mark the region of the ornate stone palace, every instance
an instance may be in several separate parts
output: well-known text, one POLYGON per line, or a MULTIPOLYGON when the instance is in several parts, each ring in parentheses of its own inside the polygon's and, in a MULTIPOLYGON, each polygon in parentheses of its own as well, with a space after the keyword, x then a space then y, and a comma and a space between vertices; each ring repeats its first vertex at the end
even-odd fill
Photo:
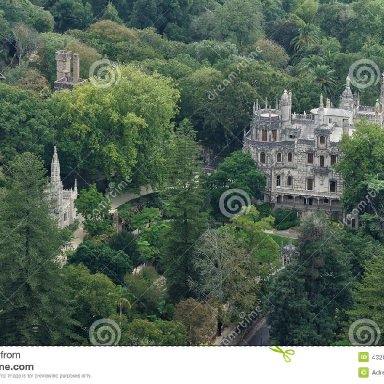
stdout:
POLYGON ((49 200, 51 204, 51 214, 57 221, 59 227, 63 228, 73 223, 77 216, 76 209, 74 203, 78 195, 77 186, 77 180, 75 180, 75 184, 73 189, 65 190, 60 176, 60 165, 56 147, 54 147, 54 152, 51 164, 51 176, 49 188, 49 200))
POLYGON ((343 181, 340 174, 336 173, 332 167, 338 162, 338 149, 337 145, 341 138, 342 134, 352 134, 356 120, 364 117, 383 126, 384 114, 384 79, 382 84, 380 98, 374 107, 361 106, 359 96, 352 93, 350 85, 350 78, 347 76, 346 87, 341 96, 339 108, 334 108, 328 99, 325 106, 321 95, 319 107, 311 110, 309 114, 292 114, 292 93, 285 90, 275 109, 267 106, 267 100, 264 108, 260 107, 257 101, 254 105, 250 130, 244 133, 244 149, 250 152, 267 179, 264 201, 271 203, 274 207, 297 208, 302 216, 305 211, 322 209, 328 212, 335 218, 341 218, 342 208, 340 200, 343 190, 343 181))

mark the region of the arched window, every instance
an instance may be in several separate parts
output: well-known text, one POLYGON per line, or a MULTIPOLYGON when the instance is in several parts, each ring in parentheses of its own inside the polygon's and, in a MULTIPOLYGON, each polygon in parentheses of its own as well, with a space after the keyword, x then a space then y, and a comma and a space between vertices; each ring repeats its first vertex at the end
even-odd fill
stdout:
POLYGON ((260 155, 260 163, 265 164, 266 162, 266 156, 264 152, 261 152, 260 155))
POLYGON ((292 176, 288 176, 287 179, 287 186, 292 186, 293 182, 293 177, 292 176))
POLYGON ((281 176, 279 175, 277 176, 276 177, 276 186, 279 187, 280 187, 281 181, 281 176))
POLYGON ((290 151, 290 153, 288 153, 288 162, 292 162, 293 160, 293 155, 290 151))
POLYGON ((325 136, 320 136, 319 138, 319 142, 322 146, 323 145, 326 143, 326 139, 325 136))
POLYGON ((262 130, 262 141, 267 141, 268 140, 267 137, 267 130, 262 130))
POLYGON ((325 159, 323 155, 321 155, 320 158, 320 167, 324 167, 325 161, 325 159))
POLYGON ((282 153, 277 153, 277 162, 282 162, 282 153))

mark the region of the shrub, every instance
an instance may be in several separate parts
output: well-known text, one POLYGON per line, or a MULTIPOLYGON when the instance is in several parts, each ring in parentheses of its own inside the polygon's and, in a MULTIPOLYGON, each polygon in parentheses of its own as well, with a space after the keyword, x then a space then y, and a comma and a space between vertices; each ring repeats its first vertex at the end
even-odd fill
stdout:
POLYGON ((286 210, 281 208, 277 208, 273 213, 274 218, 275 216, 275 223, 274 225, 275 229, 280 230, 284 230, 293 227, 297 226, 300 224, 300 220, 297 215, 297 210, 291 209, 286 210))

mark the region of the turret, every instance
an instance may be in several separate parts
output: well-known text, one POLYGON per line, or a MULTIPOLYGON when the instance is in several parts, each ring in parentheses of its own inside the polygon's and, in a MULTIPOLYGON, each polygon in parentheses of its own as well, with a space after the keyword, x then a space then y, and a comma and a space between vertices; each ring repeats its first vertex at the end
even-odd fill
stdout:
POLYGON ((382 75, 381 87, 380 100, 380 112, 383 112, 384 110, 384 72, 382 75))
POLYGON ((281 114, 282 128, 285 128, 290 125, 291 121, 291 112, 290 114, 291 108, 290 97, 286 89, 280 99, 280 106, 281 114))
POLYGON ((346 82, 346 87, 341 96, 340 101, 340 108, 351 111, 353 111, 353 107, 354 103, 353 94, 350 87, 351 81, 350 77, 348 76, 347 75, 346 82))
POLYGON ((319 126, 323 125, 324 123, 324 107, 323 98, 323 94, 321 94, 320 97, 320 105, 318 111, 318 120, 319 126))
POLYGON ((63 203, 63 187, 60 176, 60 165, 58 157, 56 145, 54 148, 54 152, 51 164, 51 172, 50 193, 51 197, 52 201, 51 201, 54 214, 58 215, 62 209, 63 203))

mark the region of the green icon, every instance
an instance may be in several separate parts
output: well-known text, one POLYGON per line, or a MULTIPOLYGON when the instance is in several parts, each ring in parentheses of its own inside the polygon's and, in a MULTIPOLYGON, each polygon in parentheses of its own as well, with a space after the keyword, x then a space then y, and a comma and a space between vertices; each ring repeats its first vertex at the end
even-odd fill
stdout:
POLYGON ((358 377, 361 378, 368 378, 369 376, 369 368, 365 367, 362 367, 358 368, 358 377))
POLYGON ((358 352, 358 362, 368 362, 369 360, 369 352, 358 352))
POLYGON ((291 363, 291 359, 289 355, 294 355, 295 353, 295 351, 291 349, 284 350, 280 347, 278 346, 274 346, 276 347, 270 347, 271 350, 275 352, 281 353, 282 354, 285 361, 289 363, 290 361, 291 363))

